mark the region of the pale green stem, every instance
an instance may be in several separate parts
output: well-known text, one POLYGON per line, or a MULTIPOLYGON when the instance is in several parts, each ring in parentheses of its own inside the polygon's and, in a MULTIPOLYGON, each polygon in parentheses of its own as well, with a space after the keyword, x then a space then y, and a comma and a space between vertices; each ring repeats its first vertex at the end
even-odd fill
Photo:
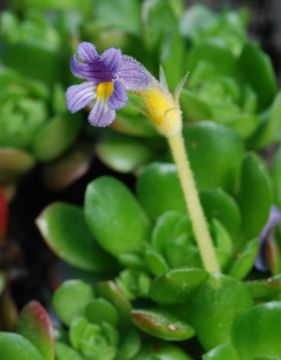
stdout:
POLYGON ((216 272, 220 271, 218 262, 208 227, 201 204, 199 198, 191 168, 181 132, 175 134, 167 137, 176 165, 187 208, 192 224, 194 233, 198 246, 203 264, 206 270, 210 272, 216 272))

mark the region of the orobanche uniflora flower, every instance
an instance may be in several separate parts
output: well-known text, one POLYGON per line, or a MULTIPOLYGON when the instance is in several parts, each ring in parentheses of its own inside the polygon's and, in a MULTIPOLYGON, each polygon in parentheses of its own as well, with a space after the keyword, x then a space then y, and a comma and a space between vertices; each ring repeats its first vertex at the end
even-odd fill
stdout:
POLYGON ((102 127, 110 125, 115 118, 117 110, 125 106, 128 100, 127 91, 137 93, 145 102, 149 116, 160 132, 164 134, 178 123, 179 125, 180 113, 179 106, 167 89, 156 80, 140 63, 130 56, 123 55, 120 49, 113 48, 106 50, 103 54, 99 55, 94 45, 88 42, 81 42, 78 47, 77 53, 73 55, 71 62, 71 71, 77 77, 87 80, 81 84, 70 86, 66 92, 66 96, 68 109, 72 112, 76 112, 90 104, 94 104, 89 116, 89 121, 92 125, 102 127))
POLYGON ((178 98, 185 81, 185 77, 179 85, 175 95, 171 94, 165 85, 156 80, 140 63, 133 58, 122 54, 121 50, 112 48, 99 55, 94 45, 83 41, 78 47, 77 53, 72 57, 71 68, 73 75, 86 80, 83 84, 70 86, 66 92, 67 106, 71 112, 76 112, 88 105, 93 105, 89 115, 89 120, 92 125, 103 127, 111 124, 115 118, 117 110, 125 106, 128 100, 127 91, 134 92, 143 99, 148 116, 160 134, 166 137, 172 152, 177 168, 186 204, 191 220, 196 239, 203 263, 206 269, 211 272, 220 271, 215 251, 197 191, 182 135, 182 118, 178 98))
POLYGON ((71 61, 71 72, 77 77, 87 80, 81 84, 70 86, 66 92, 66 96, 68 109, 72 112, 77 112, 89 104, 96 100, 94 105, 89 115, 89 121, 92 125, 102 127, 110 125, 115 118, 117 110, 125 106, 128 100, 127 91, 131 91, 136 92, 145 90, 154 80, 147 70, 133 58, 122 54, 121 50, 113 48, 106 50, 103 54, 99 55, 94 45, 88 42, 81 42, 78 47, 77 54, 74 54, 71 61))

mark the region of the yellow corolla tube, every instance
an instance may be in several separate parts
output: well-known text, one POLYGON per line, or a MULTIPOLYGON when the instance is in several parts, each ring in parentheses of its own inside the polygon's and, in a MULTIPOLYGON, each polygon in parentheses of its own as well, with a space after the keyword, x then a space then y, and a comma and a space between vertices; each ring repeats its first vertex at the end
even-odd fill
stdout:
POLYGON ((167 137, 172 136, 176 134, 181 133, 182 127, 182 120, 181 111, 178 103, 173 97, 169 91, 159 84, 155 82, 149 89, 140 93, 141 98, 144 100, 149 117, 154 124, 158 131, 163 135, 167 137))

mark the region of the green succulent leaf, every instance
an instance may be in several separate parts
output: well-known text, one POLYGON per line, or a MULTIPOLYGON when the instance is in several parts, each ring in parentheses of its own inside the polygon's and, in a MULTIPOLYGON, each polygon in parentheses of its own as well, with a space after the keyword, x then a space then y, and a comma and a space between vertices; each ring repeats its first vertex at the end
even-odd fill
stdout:
POLYGON ((212 188, 221 188, 229 192, 233 192, 236 188, 239 177, 240 169, 244 153, 244 147, 241 138, 232 130, 228 127, 211 122, 202 122, 189 127, 185 128, 183 133, 192 168, 193 169, 197 185, 200 190, 212 188))
POLYGON ((147 344, 143 346, 141 352, 135 357, 131 360, 193 360, 189 357, 187 353, 180 348, 166 342, 162 342, 164 343, 157 343, 147 344))
POLYGON ((241 222, 241 216, 239 208, 237 204, 233 198, 221 189, 211 189, 209 190, 201 191, 200 196, 201 203, 203 207, 206 216, 209 221, 214 218, 218 219, 225 227, 234 239, 237 236, 240 230, 241 222))
POLYGON ((191 299, 190 314, 192 327, 194 327, 198 338, 204 349, 209 350, 221 344, 228 342, 231 337, 231 330, 234 322, 240 314, 251 307, 253 302, 249 291, 245 285, 232 277, 217 273, 211 274, 208 279, 197 289, 191 299))
POLYGON ((43 360, 54 360, 55 350, 53 328, 51 320, 46 310, 42 306, 41 304, 36 301, 32 301, 24 307, 20 315, 19 320, 17 326, 17 332, 31 342, 37 349, 41 354, 43 360))
POLYGON ((52 85, 58 81, 67 78, 68 61, 59 54, 53 51, 31 43, 23 42, 19 42, 15 43, 10 43, 2 44, 1 58, 4 64, 19 72, 25 76, 35 79, 40 80, 48 85, 52 85), (21 60, 25 58, 25 62, 21 60), (33 66, 35 62, 37 66, 33 66))
POLYGON ((203 355, 203 360, 240 360, 238 355, 236 351, 233 347, 232 345, 226 344, 222 344, 224 345, 220 345, 217 347, 208 352, 207 354, 203 355))
POLYGON ((117 356, 117 360, 130 360, 140 351, 141 347, 141 339, 139 333, 134 329, 128 332, 123 338, 120 343, 117 356))
POLYGON ((177 269, 171 270, 153 280, 150 287, 149 296, 151 299, 161 304, 178 304, 185 303, 189 300, 196 289, 206 281, 208 277, 208 273, 201 269, 195 269, 183 268, 181 269, 177 269))
POLYGON ((40 353, 32 343, 21 335, 13 333, 5 332, 1 332, 0 335, 1 360, 44 360, 40 353))
POLYGON ((274 359, 280 359, 281 347, 280 341, 281 331, 280 325, 281 317, 281 302, 270 302, 264 304, 256 305, 241 315, 233 327, 232 336, 232 341, 238 352, 241 360, 255 359, 261 357, 268 357, 274 359))
POLYGON ((69 346, 61 342, 56 341, 56 359, 59 360, 66 360, 64 359, 73 360, 83 360, 79 353, 77 352, 69 346))
POLYGON ((59 191, 63 190, 78 180, 86 174, 90 167, 93 154, 92 146, 88 144, 82 144, 80 143, 64 155, 58 159, 44 166, 43 173, 44 180, 48 188, 53 191, 59 191))
POLYGON ((123 290, 126 295, 130 300, 134 300, 138 298, 147 297, 150 285, 150 278, 145 272, 131 269, 126 269, 121 272, 116 279, 116 283, 119 288, 123 290))
POLYGON ((274 201, 280 208, 281 204, 281 149, 280 147, 274 157, 272 167, 272 181, 274 192, 274 201))
POLYGON ((223 44, 214 41, 208 40, 210 41, 203 41, 195 45, 188 54, 187 67, 189 71, 193 71, 199 63, 204 61, 209 64, 214 66, 216 74, 225 75, 233 75, 236 63, 236 59, 230 50, 223 44))
POLYGON ((115 358, 117 350, 116 346, 118 342, 118 334, 116 329, 109 324, 105 322, 100 325, 88 323, 83 317, 78 317, 72 321, 69 334, 71 345, 82 354, 86 358, 97 360, 112 360, 115 358))
POLYGON ((54 159, 60 155, 69 148, 77 136, 82 124, 82 120, 81 116, 77 115, 63 115, 65 116, 60 115, 60 116, 54 118, 47 123, 36 135, 33 142, 33 151, 36 157, 41 161, 46 162, 54 159))
POLYGON ((127 187, 118 180, 108 176, 104 176, 92 181, 87 187, 85 198, 85 216, 91 232, 97 240, 101 247, 113 255, 117 256, 122 253, 139 252, 143 243, 148 240, 150 232, 150 222, 137 200, 127 187))
POLYGON ((173 164, 153 163, 146 167, 137 178, 137 195, 142 205, 150 217, 154 220, 165 212, 171 210, 185 212, 186 207, 184 201, 183 194, 179 182, 175 165, 173 164))
POLYGON ((109 0, 104 2, 94 1, 95 6, 95 10, 94 15, 96 24, 103 28, 112 28, 117 29, 121 31, 128 32, 134 34, 138 34, 139 28, 140 4, 138 0, 133 0, 128 3, 126 0, 122 0, 117 3, 113 0, 109 0))
POLYGON ((249 140, 249 145, 251 148, 258 149, 263 148, 267 145, 271 143, 279 142, 281 138, 280 118, 281 108, 281 92, 278 92, 275 97, 273 102, 260 116, 260 122, 259 126, 257 130, 249 140))
POLYGON ((281 289, 281 274, 274 275, 275 276, 264 279, 250 280, 246 282, 246 284, 250 291, 254 299, 261 300, 276 300, 280 299, 281 289))
POLYGON ((272 202, 272 188, 268 173, 264 165, 258 156, 253 153, 250 153, 245 156, 242 166, 241 175, 241 182, 238 197, 238 203, 241 211, 242 219, 242 229, 245 239, 249 239, 258 235, 268 218, 272 202))
POLYGON ((22 150, 10 148, 0 148, 0 183, 6 183, 14 181, 28 172, 33 168, 35 164, 35 160, 32 155, 22 150))
POLYGON ((86 307, 92 300, 94 296, 93 290, 91 286, 81 280, 67 280, 56 290, 53 296, 53 306, 60 319, 66 324, 69 325, 76 318, 81 316, 85 314, 86 307))
POLYGON ((152 248, 150 248, 145 251, 145 259, 146 265, 151 274, 155 275, 156 276, 162 275, 163 273, 167 272, 169 268, 167 262, 166 262, 164 257, 152 248))
POLYGON ((246 243, 246 244, 239 253, 237 257, 234 261, 230 269, 229 274, 235 278, 240 280, 246 277, 248 274, 252 269, 256 259, 258 253, 260 242, 258 238, 256 238, 246 243))
POLYGON ((119 315, 112 303, 102 298, 98 298, 90 301, 87 305, 85 311, 87 318, 91 323, 102 324, 102 322, 106 322, 114 326, 117 326, 119 319, 119 315))
POLYGON ((158 47, 162 40, 164 35, 172 33, 176 30, 176 18, 168 1, 156 0, 145 0, 142 5, 141 13, 141 17, 142 31, 144 42, 146 46, 149 50, 154 50, 158 47))
POLYGON ((180 96, 180 100, 181 108, 183 112, 184 116, 184 119, 195 121, 207 119, 210 119, 212 115, 211 114, 211 110, 207 103, 203 100, 201 99, 194 93, 188 89, 183 89, 180 96))
POLYGON ((128 328, 131 324, 130 314, 131 310, 131 305, 124 291, 118 287, 116 283, 112 281, 105 281, 97 283, 97 289, 100 295, 105 299, 112 303, 118 312, 120 320, 119 322, 119 326, 124 329, 124 328, 128 328))
POLYGON ((97 154, 100 159, 111 169, 122 173, 126 173, 135 172, 142 166, 147 164, 154 158, 154 154, 151 148, 147 145, 143 143, 139 140, 121 136, 117 138, 107 139, 97 144, 96 149, 97 154))
POLYGON ((167 341, 179 341, 186 340, 194 336, 194 329, 188 324, 174 317, 169 314, 157 309, 137 309, 132 311, 132 318, 135 325, 143 331, 151 335, 167 341))
POLYGON ((270 105, 276 93, 277 88, 277 84, 272 63, 268 55, 266 54, 255 44, 249 42, 245 44, 240 57, 238 61, 238 68, 243 80, 251 85, 254 90, 258 96, 258 110, 261 110, 265 108, 270 105))
POLYGON ((84 270, 100 272, 101 271, 109 271, 109 265, 114 267, 114 260, 100 248, 91 234, 86 224, 83 212, 79 207, 63 203, 58 202, 50 205, 40 214, 36 221, 36 223, 46 242, 55 253, 61 258, 77 268, 84 270))

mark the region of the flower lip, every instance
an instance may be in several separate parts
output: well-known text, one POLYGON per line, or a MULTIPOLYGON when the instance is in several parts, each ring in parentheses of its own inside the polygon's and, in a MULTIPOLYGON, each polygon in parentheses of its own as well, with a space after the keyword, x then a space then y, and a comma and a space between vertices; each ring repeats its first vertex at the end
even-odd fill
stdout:
POLYGON ((119 109, 126 105, 128 100, 127 91, 131 91, 138 92, 147 89, 154 79, 144 67, 134 59, 128 56, 123 55, 120 49, 111 48, 99 55, 94 45, 88 42, 83 42, 79 44, 77 51, 73 56, 71 62, 71 72, 77 77, 86 80, 84 84, 70 86, 67 90, 66 95, 68 109, 72 112, 77 112, 97 98, 97 100, 89 116, 89 120, 92 125, 99 126, 109 126, 114 119, 116 114, 115 110, 119 109))

